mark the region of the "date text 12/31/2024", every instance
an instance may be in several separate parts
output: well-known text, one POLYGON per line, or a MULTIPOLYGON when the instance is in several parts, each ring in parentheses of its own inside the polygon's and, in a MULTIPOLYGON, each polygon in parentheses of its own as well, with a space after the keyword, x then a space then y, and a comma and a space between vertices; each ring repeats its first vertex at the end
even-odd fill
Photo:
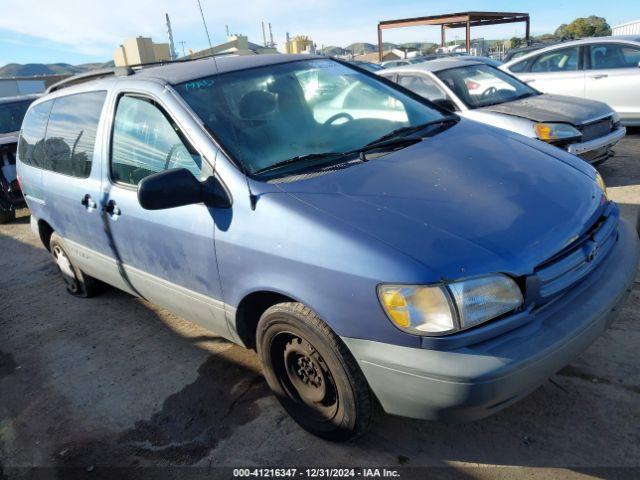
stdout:
POLYGON ((356 478, 399 478, 401 473, 397 470, 384 468, 307 468, 303 469, 295 468, 238 468, 233 470, 233 474, 234 478, 250 477, 269 478, 356 478))

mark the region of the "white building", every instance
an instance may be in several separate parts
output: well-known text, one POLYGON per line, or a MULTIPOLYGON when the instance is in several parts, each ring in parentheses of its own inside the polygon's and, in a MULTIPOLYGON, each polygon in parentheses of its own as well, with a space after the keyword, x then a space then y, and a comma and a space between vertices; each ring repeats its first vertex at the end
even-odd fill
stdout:
POLYGON ((612 35, 640 35, 640 20, 636 20, 615 26, 612 27, 612 35))

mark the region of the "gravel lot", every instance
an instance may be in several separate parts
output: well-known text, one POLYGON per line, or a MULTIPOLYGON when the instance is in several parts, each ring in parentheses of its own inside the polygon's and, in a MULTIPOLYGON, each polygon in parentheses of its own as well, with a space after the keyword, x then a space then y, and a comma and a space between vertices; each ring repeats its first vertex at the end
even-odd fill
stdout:
MULTIPOLYGON (((614 470, 593 467, 640 467, 640 289, 637 283, 617 322, 592 347, 525 400, 485 420, 463 425, 422 422, 381 415, 370 434, 349 444, 331 444, 312 437, 294 424, 267 390, 255 354, 227 342, 162 309, 113 289, 89 301, 68 296, 47 252, 32 235, 26 213, 16 221, 0 228, 0 476, 28 476, 28 470, 12 468, 45 466, 46 476, 63 475, 66 467, 81 466, 84 472, 99 472, 101 466, 282 466, 286 465, 452 467, 444 471, 475 478, 530 476, 584 478, 588 475, 611 477, 614 470)), ((640 131, 635 131, 617 148, 618 155, 600 168, 613 198, 620 202, 625 215, 636 219, 640 205, 640 131)), ((632 474, 634 470, 616 470, 616 475, 632 474)))

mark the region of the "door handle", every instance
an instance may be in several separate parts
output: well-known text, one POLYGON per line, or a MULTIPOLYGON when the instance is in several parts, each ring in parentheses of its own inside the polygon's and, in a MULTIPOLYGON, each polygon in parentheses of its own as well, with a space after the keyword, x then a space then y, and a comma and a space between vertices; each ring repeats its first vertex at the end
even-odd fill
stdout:
POLYGON ((526 83, 532 83, 536 81, 536 79, 534 78, 530 79, 524 79, 522 80, 526 83))
POLYGON ((596 80, 604 78, 606 78, 609 76, 606 74, 600 74, 598 75, 590 76, 591 79, 596 80))
POLYGON ((109 200, 107 204, 103 207, 103 211, 113 217, 118 217, 121 213, 121 211, 114 200, 109 200))
POLYGON ((96 204, 93 200, 90 194, 85 194, 80 203, 86 208, 89 209, 95 209, 97 205, 96 204))

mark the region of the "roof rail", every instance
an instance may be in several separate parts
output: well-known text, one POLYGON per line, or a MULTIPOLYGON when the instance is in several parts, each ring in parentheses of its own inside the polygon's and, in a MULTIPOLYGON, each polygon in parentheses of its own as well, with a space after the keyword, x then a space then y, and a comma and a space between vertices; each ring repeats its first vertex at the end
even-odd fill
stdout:
POLYGON ((98 69, 74 75, 64 79, 48 87, 44 93, 47 94, 60 90, 64 88, 83 83, 88 81, 111 76, 127 76, 134 73, 130 67, 113 67, 115 68, 98 69))
POLYGON ((205 59, 220 56, 234 55, 234 52, 221 52, 193 58, 184 58, 173 60, 164 60, 153 62, 138 64, 122 67, 117 67, 102 69, 91 70, 87 72, 76 74, 60 81, 47 88, 45 95, 67 87, 110 76, 126 76, 133 75, 135 71, 143 69, 146 67, 154 67, 178 63, 182 63, 205 59))

